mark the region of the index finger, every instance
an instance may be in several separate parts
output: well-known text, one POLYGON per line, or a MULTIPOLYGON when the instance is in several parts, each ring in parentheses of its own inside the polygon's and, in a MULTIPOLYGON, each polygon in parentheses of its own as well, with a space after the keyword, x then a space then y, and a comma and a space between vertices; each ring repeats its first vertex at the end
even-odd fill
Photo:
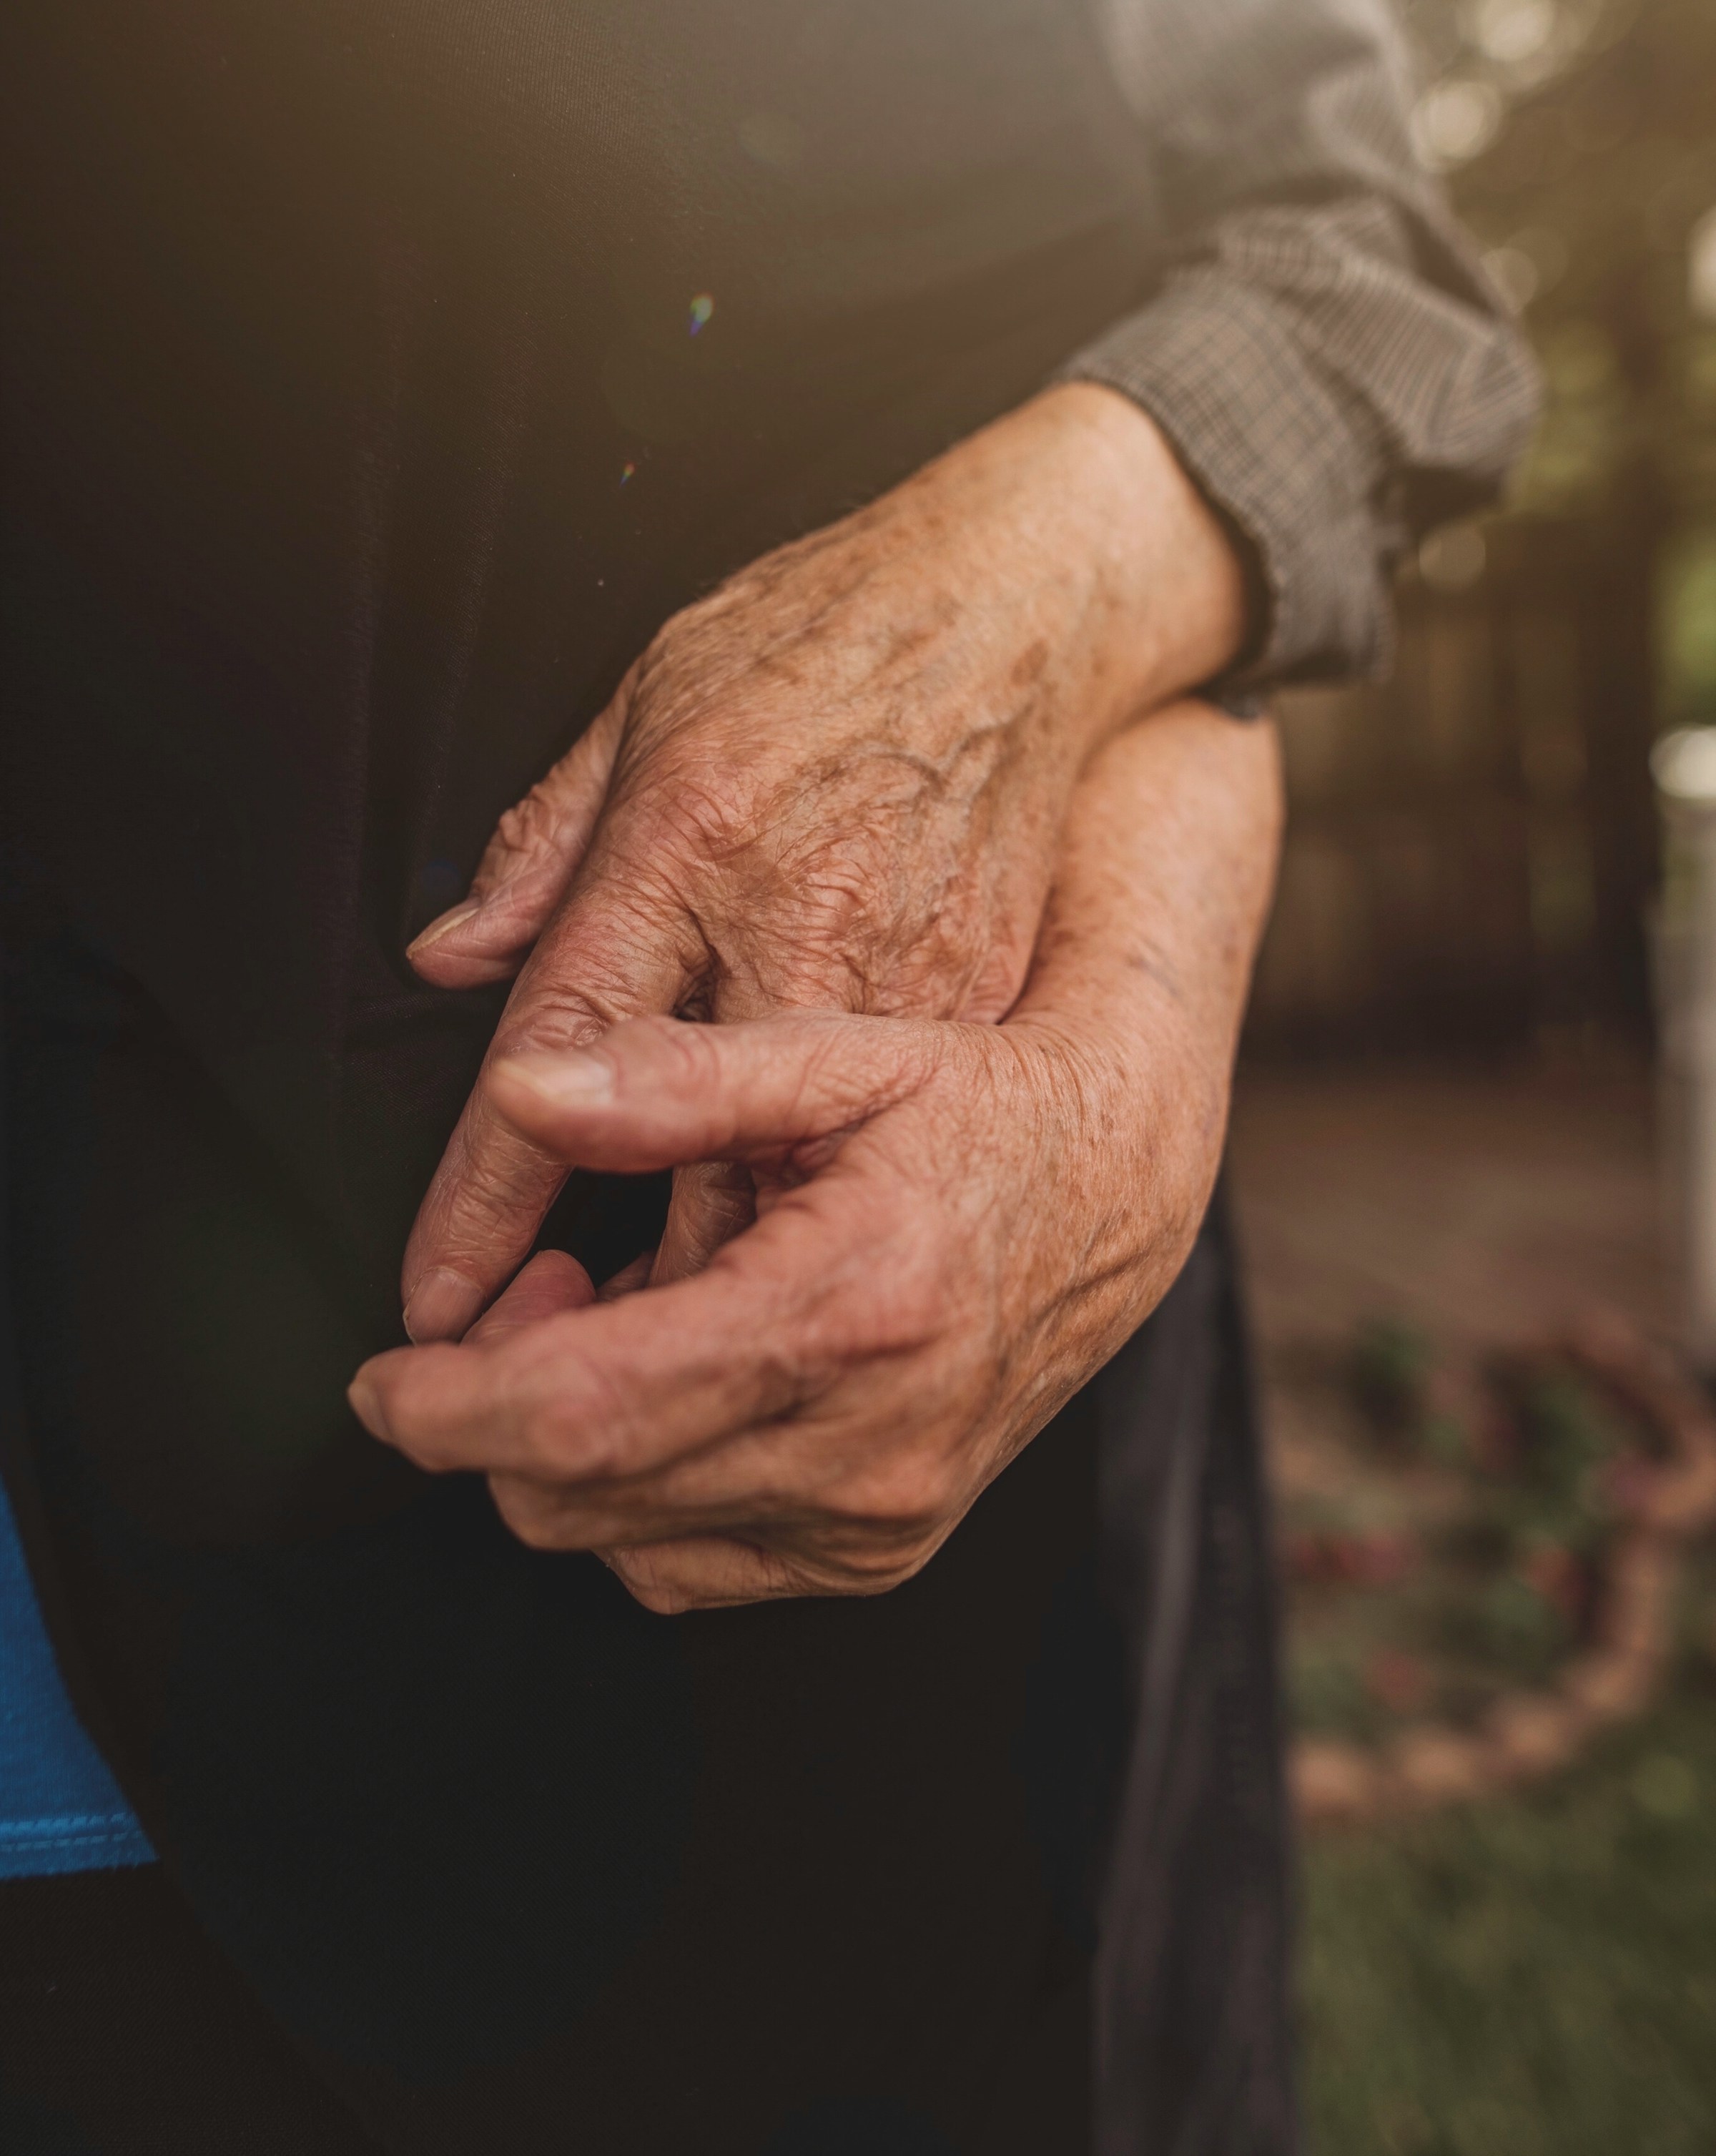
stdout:
POLYGON ((579 1045, 624 1016, 671 1010, 683 999, 696 969, 694 933, 676 900, 638 879, 623 876, 612 856, 579 881, 519 978, 481 1073, 423 1201, 407 1247, 401 1276, 406 1327, 413 1341, 426 1342, 461 1337, 527 1255, 544 1217, 566 1178, 566 1163, 500 1115, 490 1097, 490 1075, 497 1061, 525 1052, 579 1045))

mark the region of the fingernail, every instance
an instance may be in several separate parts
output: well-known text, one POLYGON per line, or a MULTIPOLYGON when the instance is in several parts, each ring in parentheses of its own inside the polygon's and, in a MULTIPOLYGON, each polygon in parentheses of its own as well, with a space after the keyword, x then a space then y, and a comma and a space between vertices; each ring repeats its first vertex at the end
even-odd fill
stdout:
POLYGON ((551 1055, 535 1055, 508 1058, 497 1068, 549 1103, 559 1106, 584 1106, 612 1100, 615 1088, 613 1065, 608 1057, 579 1050, 568 1050, 551 1055))
POLYGON ((374 1387, 361 1376, 353 1380, 347 1390, 348 1401, 355 1414, 371 1436, 382 1442, 389 1442, 387 1429, 374 1387))
POLYGON ((468 898, 435 919, 416 937, 407 947, 407 957, 413 957, 433 944, 453 929, 467 922, 483 910, 484 901, 474 898, 468 898))
POLYGON ((480 1315, 484 1300, 481 1290, 466 1277, 445 1268, 432 1268, 418 1279, 404 1308, 403 1321, 407 1332, 414 1344, 460 1338, 480 1315))

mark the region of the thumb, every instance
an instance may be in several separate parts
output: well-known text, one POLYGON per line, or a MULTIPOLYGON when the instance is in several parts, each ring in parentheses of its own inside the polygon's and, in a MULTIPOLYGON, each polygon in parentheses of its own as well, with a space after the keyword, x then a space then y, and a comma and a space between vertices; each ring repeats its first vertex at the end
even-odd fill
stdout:
POLYGON ((871 1016, 806 1014, 726 1026, 694 1024, 654 1016, 628 1020, 580 1050, 515 1055, 498 1060, 489 1075, 490 1103, 522 1134, 564 1163, 611 1172, 644 1173, 704 1160, 813 1167, 823 1146, 917 1090, 940 1061, 956 1026, 871 1016))
POLYGON ((629 675, 607 708, 530 794, 503 814, 481 860, 467 898, 430 923, 408 947, 407 956, 419 975, 436 987, 465 989, 513 977, 565 895, 586 852, 605 799, 628 707, 633 675, 629 675))

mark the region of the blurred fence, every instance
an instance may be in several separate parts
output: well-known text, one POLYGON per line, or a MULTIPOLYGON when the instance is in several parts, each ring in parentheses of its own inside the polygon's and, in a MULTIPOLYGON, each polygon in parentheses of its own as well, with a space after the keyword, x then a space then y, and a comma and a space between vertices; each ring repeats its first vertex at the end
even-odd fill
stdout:
POLYGON ((1297 691, 1281 701, 1292 815, 1276 911, 1260 966, 1247 1045, 1265 1054, 1535 1048, 1562 1058, 1646 1033, 1648 1006, 1643 918, 1656 873, 1654 819, 1647 758, 1656 726, 1653 570, 1661 532, 1647 498, 1606 521, 1512 517, 1437 534, 1402 581, 1397 665, 1389 682, 1338 691, 1297 691))
POLYGON ((1283 700, 1293 819, 1275 918, 1258 980, 1250 1045, 1267 1052, 1536 1048, 1563 1058, 1648 1034, 1644 918, 1655 876, 1655 833, 1646 757, 1658 726, 1716 722, 1716 0, 1400 0, 1423 83, 1414 121, 1425 158, 1446 175, 1498 286, 1523 309, 1548 388, 1544 424, 1506 516, 1436 537, 1404 581, 1398 668, 1386 685, 1283 700))

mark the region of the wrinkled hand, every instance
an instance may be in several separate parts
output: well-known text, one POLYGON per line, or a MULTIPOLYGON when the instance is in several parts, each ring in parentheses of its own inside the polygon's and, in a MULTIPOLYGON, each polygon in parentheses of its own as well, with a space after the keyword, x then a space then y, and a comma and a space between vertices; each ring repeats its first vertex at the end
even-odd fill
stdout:
POLYGON ((714 1027, 652 1018, 618 1024, 582 1051, 509 1055, 488 1075, 491 1110, 548 1159, 620 1171, 736 1162, 756 1180, 759 1216, 695 1276, 600 1303, 583 1270, 561 1253, 539 1255, 464 1342, 399 1349, 366 1363, 351 1396, 366 1427, 428 1470, 481 1469, 514 1531, 534 1546, 599 1550, 642 1602, 663 1611, 787 1594, 879 1592, 921 1567, 987 1483, 1135 1327, 1173 1279, 1197 1228, 1219 1156, 1233 1041, 1273 865, 1278 804, 1272 737, 1191 705, 1137 727, 1105 749, 1073 798, 1061 874, 1027 992, 1002 1025, 817 1014, 714 1027))
MULTIPOLYGON (((408 1331, 419 1342, 459 1337, 521 1262, 566 1171, 553 1137, 497 1101, 494 1071, 520 1055, 580 1045, 628 1014, 677 1012, 729 1021, 804 1008, 994 1020, 1014 1003, 1035 942, 1072 788, 1094 751, 1132 717, 1217 670, 1242 633, 1241 576, 1225 536, 1147 418, 1112 392, 1080 386, 1050 391, 844 521, 767 557, 666 624, 604 713, 551 774, 501 822, 466 901, 423 932, 410 954, 425 978, 453 988, 520 973, 486 1065, 422 1209, 402 1272, 408 1331)), ((750 1179, 713 1167, 679 1175, 653 1277, 662 1282, 693 1272, 750 1213, 750 1179)))

